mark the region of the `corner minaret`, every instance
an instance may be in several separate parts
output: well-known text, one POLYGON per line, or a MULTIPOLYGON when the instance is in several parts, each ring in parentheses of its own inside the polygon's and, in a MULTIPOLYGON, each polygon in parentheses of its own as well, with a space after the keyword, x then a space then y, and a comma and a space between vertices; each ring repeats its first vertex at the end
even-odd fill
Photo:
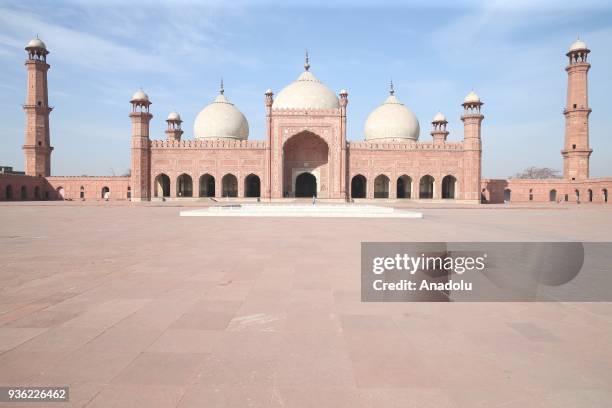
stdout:
POLYGON ((464 200, 479 202, 480 198, 481 162, 481 155, 482 151, 481 140, 481 124, 484 117, 481 113, 481 107, 483 104, 478 96, 475 92, 471 91, 466 97, 463 102, 464 112, 461 119, 464 123, 464 134, 463 147, 464 151, 463 164, 463 184, 460 188, 460 193, 464 200))
POLYGON ((348 168, 347 139, 346 135, 347 131, 347 115, 348 95, 348 91, 344 89, 339 90, 340 111, 341 109, 340 135, 341 139, 340 143, 341 149, 341 160, 340 173, 342 180, 340 187, 340 193, 345 200, 349 199, 349 192, 346 186, 350 184, 348 168))
POLYGON ((168 116, 166 120, 167 124, 167 128, 165 132, 169 141, 180 141, 183 133, 182 126, 181 128, 182 121, 180 116, 178 112, 172 111, 168 116))
POLYGON ((591 66, 587 61, 587 56, 590 52, 585 42, 578 39, 571 46, 568 52, 569 64, 566 68, 568 75, 567 104, 564 110, 565 122, 565 139, 564 148, 561 152, 564 160, 564 179, 569 180, 583 180, 589 178, 589 158, 592 152, 589 146, 589 128, 588 121, 591 110, 588 104, 588 72, 591 66))
POLYGON ((28 53, 28 58, 25 63, 28 75, 27 84, 26 102, 23 106, 26 115, 25 140, 23 147, 25 158, 25 174, 31 176, 46 177, 51 175, 50 155, 53 149, 50 145, 49 116, 52 109, 48 104, 48 95, 47 72, 50 67, 46 61, 46 57, 49 53, 44 43, 37 37, 29 42, 25 48, 28 53))
POLYGON ((149 107, 151 103, 145 91, 139 90, 132 97, 130 101, 132 105, 132 111, 129 115, 132 122, 131 152, 132 154, 131 175, 132 201, 148 201, 150 197, 150 151, 149 124, 152 116, 149 112, 149 107))

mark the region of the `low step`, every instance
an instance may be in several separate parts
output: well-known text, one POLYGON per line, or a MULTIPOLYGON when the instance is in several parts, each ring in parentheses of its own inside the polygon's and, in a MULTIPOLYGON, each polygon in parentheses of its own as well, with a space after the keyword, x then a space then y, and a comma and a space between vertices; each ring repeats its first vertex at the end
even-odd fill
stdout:
POLYGON ((179 216, 223 216, 246 217, 346 217, 362 218, 364 217, 379 218, 423 218, 422 213, 389 207, 382 207, 370 205, 335 205, 331 204, 321 205, 280 205, 268 204, 254 205, 250 204, 242 205, 232 205, 216 206, 203 209, 181 211, 179 216))

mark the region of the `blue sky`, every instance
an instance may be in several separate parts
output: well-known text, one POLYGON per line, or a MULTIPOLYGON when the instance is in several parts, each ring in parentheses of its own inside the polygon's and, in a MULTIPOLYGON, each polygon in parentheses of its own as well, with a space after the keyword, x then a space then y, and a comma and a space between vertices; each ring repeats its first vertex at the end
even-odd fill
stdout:
POLYGON ((439 109, 448 117, 451 140, 462 140, 461 101, 472 88, 485 101, 483 129, 483 177, 507 177, 532 164, 562 169, 563 117, 566 87, 565 52, 579 34, 592 49, 590 80, 592 176, 612 175, 612 101, 612 5, 605 1, 562 2, 558 1, 406 2, 313 1, 292 3, 287 1, 155 2, 144 0, 133 2, 106 1, 0 2, 0 164, 23 169, 22 153, 24 117, 21 107, 25 93, 24 45, 37 33, 51 51, 49 78, 51 112, 52 168, 53 175, 97 175, 122 174, 129 166, 130 143, 129 98, 141 86, 153 100, 151 138, 164 139, 165 117, 174 108, 184 117, 185 138, 193 138, 193 122, 198 112, 216 96, 220 76, 224 78, 226 95, 248 117, 251 140, 264 138, 264 90, 271 88, 277 93, 301 73, 305 48, 310 51, 312 72, 335 92, 344 87, 349 91, 348 132, 350 140, 362 140, 365 118, 386 98, 389 80, 392 76, 398 98, 416 113, 421 125, 420 140, 429 141, 430 120, 439 109))

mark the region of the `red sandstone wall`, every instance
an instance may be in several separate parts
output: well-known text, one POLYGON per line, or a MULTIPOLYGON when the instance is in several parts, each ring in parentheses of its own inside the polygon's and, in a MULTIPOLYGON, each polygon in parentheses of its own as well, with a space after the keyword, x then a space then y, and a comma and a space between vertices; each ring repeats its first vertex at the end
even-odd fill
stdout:
POLYGON ((47 178, 48 183, 56 193, 57 200, 62 198, 60 192, 63 190, 63 198, 67 200, 81 200, 81 187, 83 187, 84 197, 85 200, 103 200, 102 189, 108 187, 111 200, 127 200, 130 186, 130 177, 102 176, 53 176, 47 178))
POLYGON ((0 200, 4 200, 8 201, 13 200, 32 200, 55 199, 54 191, 45 178, 32 176, 9 174, 0 174, 0 200))
POLYGON ((502 203, 505 201, 516 202, 550 202, 552 197, 554 201, 568 202, 575 203, 579 201, 583 203, 591 202, 598 203, 611 203, 609 195, 612 190, 612 178, 602 178, 600 179, 591 179, 580 181, 570 181, 561 179, 545 180, 514 179, 504 180, 484 179, 481 181, 482 193, 488 202, 493 203, 502 203), (553 190, 557 193, 551 197, 551 190, 553 190), (605 191, 608 191, 608 198, 606 202, 605 191), (504 193, 507 189, 510 193, 504 193), (588 193, 590 189, 592 196, 588 193))
POLYGON ((233 174, 238 180, 238 197, 244 197, 245 178, 251 174, 256 174, 260 178, 262 196, 267 187, 266 168, 266 145, 264 141, 244 141, 240 142, 208 141, 183 141, 179 142, 159 140, 154 140, 151 144, 151 197, 156 197, 155 185, 157 176, 163 173, 170 178, 170 197, 177 197, 177 191, 178 177, 184 174, 191 176, 193 197, 198 197, 200 189, 200 177, 206 174, 212 175, 215 179, 215 197, 222 197, 222 178, 227 174, 233 174))
POLYGON ((352 178, 359 173, 367 178, 367 198, 374 198, 374 180, 378 175, 383 174, 390 178, 389 198, 396 198, 397 179, 404 174, 412 178, 412 193, 411 198, 418 198, 419 182, 422 176, 429 175, 434 178, 434 199, 441 199, 442 183, 443 176, 452 175, 457 179, 455 194, 455 199, 463 199, 463 146, 461 142, 452 142, 437 146, 432 143, 387 143, 351 142, 349 156, 349 171, 347 184, 350 188, 352 178))

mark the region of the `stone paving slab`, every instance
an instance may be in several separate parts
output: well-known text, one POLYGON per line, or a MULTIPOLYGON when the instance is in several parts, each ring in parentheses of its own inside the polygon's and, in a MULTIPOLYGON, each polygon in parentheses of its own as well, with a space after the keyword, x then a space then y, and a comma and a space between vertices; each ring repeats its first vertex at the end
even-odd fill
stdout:
POLYGON ((535 241, 612 241, 612 211, 602 206, 547 208, 423 208, 424 219, 243 218, 181 217, 177 206, 67 205, 0 205, 0 385, 70 385, 71 402, 53 407, 453 407, 607 407, 612 398, 612 303, 360 303, 360 243, 364 241, 535 241))

